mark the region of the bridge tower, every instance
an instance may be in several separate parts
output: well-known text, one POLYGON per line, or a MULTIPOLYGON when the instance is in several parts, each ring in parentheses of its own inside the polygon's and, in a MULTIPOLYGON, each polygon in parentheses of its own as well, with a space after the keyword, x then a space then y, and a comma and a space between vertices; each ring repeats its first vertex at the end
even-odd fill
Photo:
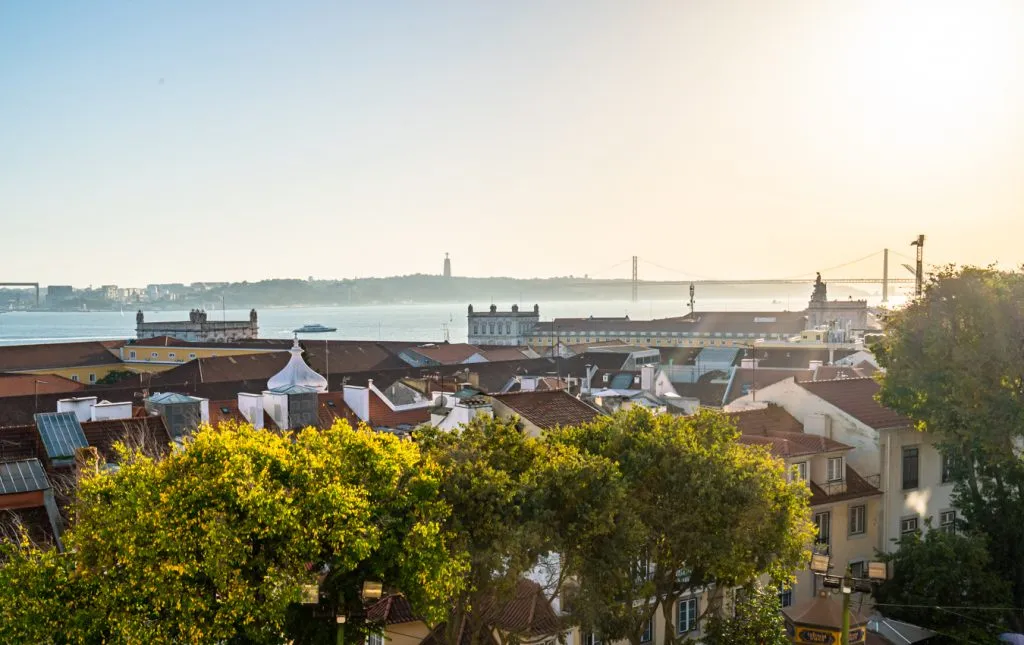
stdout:
POLYGON ((637 302, 638 300, 639 283, 638 276, 638 256, 634 255, 632 258, 632 302, 637 302))
POLYGON ((925 240, 925 235, 921 234, 916 240, 911 243, 911 246, 916 246, 916 260, 915 283, 915 296, 921 296, 923 292, 923 251, 925 240))

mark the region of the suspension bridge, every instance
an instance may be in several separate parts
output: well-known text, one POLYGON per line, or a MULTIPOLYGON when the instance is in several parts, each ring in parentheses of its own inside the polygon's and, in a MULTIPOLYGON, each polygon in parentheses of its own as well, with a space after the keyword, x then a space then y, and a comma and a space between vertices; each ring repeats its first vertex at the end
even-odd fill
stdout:
MULTIPOLYGON (((921 235, 911 243, 916 249, 916 257, 912 258, 887 248, 841 264, 818 271, 782 278, 733 279, 717 279, 669 268, 648 260, 642 260, 647 264, 663 271, 691 276, 687 279, 645 280, 640 278, 639 269, 641 258, 636 256, 618 263, 606 270, 614 269, 630 262, 632 266, 631 285, 633 301, 638 301, 641 287, 690 286, 692 299, 694 289, 700 286, 725 285, 775 285, 814 284, 820 275, 827 282, 833 284, 873 284, 882 286, 882 301, 887 302, 891 285, 913 285, 916 295, 921 293, 924 276, 923 250, 925 236, 921 235), (881 257, 880 275, 852 277, 842 273, 833 273, 881 257), (915 264, 901 263, 902 267, 910 273, 912 277, 890 277, 890 255, 915 264)), ((590 281, 611 284, 622 284, 626 281, 620 278, 590 281)))

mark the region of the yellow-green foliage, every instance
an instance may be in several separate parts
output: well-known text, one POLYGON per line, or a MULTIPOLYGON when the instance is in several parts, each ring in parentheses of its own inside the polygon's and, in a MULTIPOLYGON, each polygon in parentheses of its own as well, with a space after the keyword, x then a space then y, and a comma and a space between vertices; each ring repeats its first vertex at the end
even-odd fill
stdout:
MULTIPOLYGON (((415 444, 363 428, 353 430, 344 421, 325 431, 312 429, 281 435, 244 425, 201 428, 185 446, 161 460, 125 454, 119 472, 88 475, 80 483, 73 525, 66 537, 69 555, 21 550, 0 569, 0 581, 22 575, 38 588, 48 579, 57 590, 30 602, 28 591, 15 608, 7 608, 7 598, 20 595, 18 590, 0 589, 0 617, 30 623, 33 616, 44 616, 34 640, 50 640, 65 630, 46 615, 61 599, 60 588, 77 586, 69 595, 78 597, 86 585, 93 594, 81 613, 73 614, 82 642, 91 637, 119 643, 212 642, 283 642, 286 610, 300 598, 301 585, 315 583, 318 568, 327 563, 335 587, 345 591, 335 601, 342 606, 352 600, 360 579, 375 578, 402 589, 425 616, 436 614, 446 598, 459 587, 464 564, 449 554, 442 527, 448 509, 438 501, 439 469, 422 459, 415 444)), ((53 611, 52 616, 69 616, 69 611, 53 611)))

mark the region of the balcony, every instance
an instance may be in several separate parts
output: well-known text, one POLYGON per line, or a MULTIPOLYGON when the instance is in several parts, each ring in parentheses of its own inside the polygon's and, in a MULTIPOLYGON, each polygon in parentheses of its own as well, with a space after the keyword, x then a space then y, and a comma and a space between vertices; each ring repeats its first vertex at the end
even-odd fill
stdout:
POLYGON ((873 475, 866 478, 861 476, 850 466, 846 465, 845 479, 836 481, 821 483, 811 482, 809 484, 812 494, 810 501, 811 506, 831 503, 839 501, 881 495, 882 493, 879 489, 880 475, 873 475))

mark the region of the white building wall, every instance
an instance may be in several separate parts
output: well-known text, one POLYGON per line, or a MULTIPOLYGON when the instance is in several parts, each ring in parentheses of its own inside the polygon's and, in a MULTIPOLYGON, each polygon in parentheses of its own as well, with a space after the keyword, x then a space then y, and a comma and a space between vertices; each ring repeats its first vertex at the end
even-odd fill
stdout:
POLYGON ((369 389, 365 387, 348 385, 346 384, 343 391, 343 397, 345 402, 361 421, 365 422, 369 422, 369 389))
POLYGON ((91 407, 91 421, 131 419, 132 415, 132 402, 126 402, 114 403, 108 402, 101 402, 91 407))
POLYGON ((286 429, 289 427, 288 398, 287 394, 281 394, 270 391, 263 391, 262 396, 263 410, 269 415, 279 429, 286 429))
POLYGON ((238 407, 239 411, 245 419, 257 429, 262 429, 264 426, 264 409, 261 394, 238 393, 238 407))
POLYGON ((931 434, 910 429, 882 431, 882 487, 885 492, 884 501, 884 522, 881 548, 887 551, 894 550, 894 541, 900 537, 900 526, 902 518, 917 517, 920 529, 925 530, 925 519, 931 519, 933 530, 940 527, 940 512, 954 510, 952 506, 953 483, 942 483, 942 456, 931 434), (918 487, 904 491, 902 485, 903 447, 918 447, 918 487))

